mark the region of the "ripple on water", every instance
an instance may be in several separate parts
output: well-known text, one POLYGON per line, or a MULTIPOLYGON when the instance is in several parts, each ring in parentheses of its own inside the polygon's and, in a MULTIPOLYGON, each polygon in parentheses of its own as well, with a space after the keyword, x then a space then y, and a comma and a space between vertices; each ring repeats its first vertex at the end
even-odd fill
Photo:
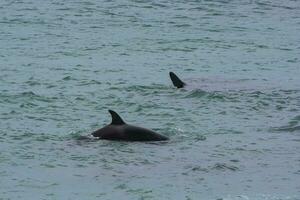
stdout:
POLYGON ((35 93, 32 91, 27 91, 29 92, 24 92, 13 94, 6 94, 4 93, 0 94, 0 100, 2 100, 4 104, 5 103, 9 103, 22 102, 26 101, 28 105, 33 104, 34 104, 33 101, 36 101, 49 103, 53 101, 53 99, 56 99, 56 97, 50 97, 39 95, 35 93))
POLYGON ((263 1, 230 1, 226 0, 210 1, 153 1, 137 0, 113 1, 71 0, 65 1, 5 0, 0 2, 0 58, 0 194, 3 199, 94 199, 163 199, 254 200, 299 200, 299 140, 300 112, 299 95, 299 1, 291 0, 263 1), (113 109, 123 115, 128 122, 153 129, 170 137, 171 141, 143 143, 97 140, 87 135, 93 130, 111 121, 106 109, 113 109), (194 77, 185 88, 177 89, 173 87, 167 75, 169 71, 181 71, 194 77))
POLYGON ((212 167, 210 168, 212 169, 220 171, 227 171, 225 170, 234 171, 238 171, 239 169, 239 168, 233 165, 231 165, 224 163, 217 163, 212 167))
POLYGON ((226 93, 218 92, 209 92, 201 90, 193 90, 187 94, 184 98, 204 98, 208 100, 215 100, 222 101, 226 101, 227 98, 226 93))
POLYGON ((295 132, 300 133, 300 115, 297 116, 292 118, 288 123, 288 125, 278 126, 280 127, 274 127, 270 129, 271 131, 280 132, 295 132))

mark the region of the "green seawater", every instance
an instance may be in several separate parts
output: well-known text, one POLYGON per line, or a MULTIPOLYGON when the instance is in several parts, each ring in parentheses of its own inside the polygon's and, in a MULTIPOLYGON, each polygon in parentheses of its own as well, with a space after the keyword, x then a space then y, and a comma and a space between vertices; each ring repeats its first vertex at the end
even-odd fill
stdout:
POLYGON ((64 0, 39 1, 35 0, 0 0, 0 200, 31 199, 107 199, 144 200, 148 199, 193 200, 300 200, 300 6, 299 0, 245 0, 191 1, 173 0, 124 0, 120 1, 64 0), (169 137, 171 141, 146 143, 136 142, 101 141, 81 138, 111 122, 108 108, 117 111, 126 122, 151 129, 169 137), (168 75, 169 71, 173 71, 189 85, 183 89, 177 89, 173 87, 168 75))

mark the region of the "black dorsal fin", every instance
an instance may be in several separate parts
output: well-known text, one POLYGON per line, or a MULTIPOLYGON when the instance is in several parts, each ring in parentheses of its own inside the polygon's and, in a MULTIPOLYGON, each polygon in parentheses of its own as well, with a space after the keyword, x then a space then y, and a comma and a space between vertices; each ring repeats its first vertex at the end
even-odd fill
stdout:
POLYGON ((122 119, 116 112, 112 110, 108 110, 111 115, 112 119, 111 125, 122 125, 126 123, 122 120, 122 119))
POLYGON ((169 72, 169 74, 174 86, 178 88, 181 88, 185 86, 186 84, 178 78, 176 74, 172 72, 169 72))

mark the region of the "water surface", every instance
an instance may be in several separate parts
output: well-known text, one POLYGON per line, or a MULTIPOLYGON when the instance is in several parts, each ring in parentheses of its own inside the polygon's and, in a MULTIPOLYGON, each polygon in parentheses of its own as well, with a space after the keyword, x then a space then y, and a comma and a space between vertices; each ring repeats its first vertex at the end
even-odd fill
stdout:
POLYGON ((294 0, 262 1, 144 1, 138 0, 112 1, 70 0, 66 1, 2 0, 0 7, 0 199, 188 199, 239 199, 288 200, 300 198, 300 70, 299 65, 300 45, 300 3, 294 0), (150 128, 171 138, 168 143, 137 143, 85 140, 79 139, 111 121, 107 109, 114 109, 129 123, 150 128), (192 86, 185 89, 174 89, 168 76, 168 71, 174 71, 192 86))

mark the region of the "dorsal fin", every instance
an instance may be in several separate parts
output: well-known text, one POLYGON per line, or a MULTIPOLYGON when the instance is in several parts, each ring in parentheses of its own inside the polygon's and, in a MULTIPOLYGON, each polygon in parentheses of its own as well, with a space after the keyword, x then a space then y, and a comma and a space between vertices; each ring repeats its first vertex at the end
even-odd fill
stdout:
POLYGON ((111 115, 112 119, 111 125, 122 125, 126 123, 122 120, 122 119, 116 112, 112 110, 108 110, 111 115))
POLYGON ((178 78, 176 74, 172 72, 169 72, 169 74, 174 86, 178 88, 181 88, 185 86, 186 84, 178 78))

